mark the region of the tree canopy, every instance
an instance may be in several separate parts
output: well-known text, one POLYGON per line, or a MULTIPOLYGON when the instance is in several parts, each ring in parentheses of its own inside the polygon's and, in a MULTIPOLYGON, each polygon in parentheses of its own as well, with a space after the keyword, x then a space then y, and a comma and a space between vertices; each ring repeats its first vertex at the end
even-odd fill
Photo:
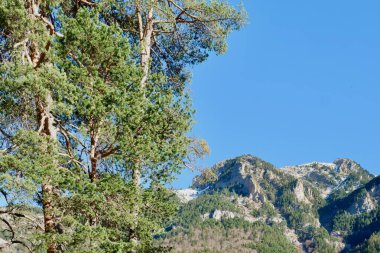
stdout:
POLYGON ((129 1, 86 1, 3 0, 0 4, 0 123, 0 189, 6 203, 3 213, 10 217, 31 218, 26 214, 30 207, 42 207, 42 217, 33 217, 34 231, 28 238, 19 238, 13 225, 2 219, 13 233, 9 238, 9 245, 19 244, 31 251, 64 252, 156 252, 165 250, 153 246, 153 236, 163 231, 162 225, 176 211, 171 192, 164 187, 194 156, 201 155, 205 147, 202 142, 190 138, 188 134, 193 123, 193 111, 187 87, 189 80, 189 66, 203 62, 212 51, 218 54, 226 52, 226 38, 231 31, 239 29, 245 22, 244 8, 236 9, 224 1, 151 0, 129 1), (38 218, 43 220, 43 226, 39 226, 38 218))

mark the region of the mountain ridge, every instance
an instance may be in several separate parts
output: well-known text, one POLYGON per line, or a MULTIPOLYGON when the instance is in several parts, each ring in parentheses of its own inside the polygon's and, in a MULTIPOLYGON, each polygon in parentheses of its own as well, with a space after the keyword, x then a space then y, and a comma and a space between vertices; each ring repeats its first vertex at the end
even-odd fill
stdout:
MULTIPOLYGON (((252 155, 245 155, 225 160, 217 163, 194 178, 191 190, 191 197, 184 200, 178 192, 186 192, 186 190, 176 190, 182 203, 180 213, 194 212, 187 221, 190 225, 178 222, 188 229, 200 227, 211 224, 223 227, 225 222, 235 222, 244 227, 260 223, 261 229, 265 230, 267 226, 283 235, 284 245, 288 242, 299 252, 362 252, 360 248, 373 236, 377 240, 375 234, 378 230, 375 225, 380 223, 380 177, 376 177, 363 168, 359 163, 347 158, 339 158, 330 163, 316 162, 278 168, 272 164, 252 155), (343 226, 348 216, 351 221, 347 226, 343 226), (340 204, 351 200, 349 207, 340 204), (370 227, 370 233, 360 231, 370 227), (354 239, 355 235, 360 235, 360 239, 354 239), (351 226, 356 226, 357 230, 353 231, 351 226), (363 222, 361 217, 365 217, 367 222, 363 222)), ((253 250, 248 252, 272 252, 256 250, 268 246, 256 241, 247 243, 253 250)), ((278 252, 288 252, 285 247, 278 252)), ((180 214, 177 219, 182 219, 180 214)), ((202 245, 207 248, 207 244, 202 245)), ((208 234, 203 236, 212 236, 208 234)))

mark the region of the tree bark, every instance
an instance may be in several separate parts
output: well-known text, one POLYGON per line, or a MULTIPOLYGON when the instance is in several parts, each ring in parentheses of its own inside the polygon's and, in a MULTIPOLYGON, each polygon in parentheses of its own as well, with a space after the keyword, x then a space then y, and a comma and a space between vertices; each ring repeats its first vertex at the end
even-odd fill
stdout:
MULTIPOLYGON (((136 9, 139 29, 140 41, 140 63, 142 71, 142 77, 140 83, 141 88, 145 91, 149 75, 149 71, 151 55, 152 44, 153 38, 152 38, 154 30, 153 7, 150 8, 148 14, 146 18, 146 24, 143 23, 143 13, 141 9, 141 1, 136 1, 136 9)), ((139 161, 134 164, 134 168, 132 174, 132 181, 135 188, 137 201, 134 204, 133 211, 134 223, 130 230, 130 240, 137 245, 139 244, 139 240, 137 232, 138 220, 140 213, 141 184, 141 161, 139 161)), ((130 251, 133 253, 138 252, 135 250, 130 251)), ((144 94, 143 99, 146 99, 144 94)))
MULTIPOLYGON (((55 119, 51 113, 53 106, 53 99, 50 91, 43 97, 36 95, 35 99, 36 107, 36 113, 38 125, 38 132, 43 135, 48 136, 51 140, 56 141, 57 139, 57 130, 54 124, 55 119)), ((44 220, 44 227, 46 235, 55 233, 56 219, 53 208, 54 187, 50 176, 44 176, 42 184, 42 201, 44 220)), ((34 69, 38 69, 45 59, 45 54, 42 53, 36 42, 32 42, 28 54, 34 69)), ((25 4, 31 19, 40 19, 40 18, 48 20, 48 18, 42 16, 40 12, 40 4, 39 0, 26 0, 25 4)), ((53 241, 49 241, 47 247, 47 253, 57 253, 57 244, 53 241)), ((48 50, 50 46, 50 42, 49 42, 45 49, 48 50)), ((49 31, 49 35, 53 35, 51 31, 49 31)))
POLYGON ((90 154, 90 161, 91 165, 90 178, 91 182, 93 182, 96 180, 97 176, 97 171, 98 155, 96 149, 97 149, 98 141, 99 137, 96 129, 95 129, 93 120, 91 120, 90 123, 90 137, 91 141, 90 154))
MULTIPOLYGON (((141 169, 139 163, 136 163, 133 171, 132 178, 133 184, 135 188, 136 200, 137 200, 134 204, 132 212, 133 212, 133 224, 130 230, 130 241, 137 245, 139 244, 139 238, 137 233, 139 214, 140 216, 140 205, 141 191, 140 187, 141 181, 141 169)), ((130 252, 135 253, 138 251, 134 249, 130 252)))
MULTIPOLYGON (((57 138, 57 130, 54 124, 54 118, 50 112, 53 104, 53 100, 50 93, 48 93, 42 102, 38 96, 36 99, 37 119, 39 123, 39 130, 40 134, 47 136, 55 142, 57 138)), ((54 188, 52 184, 50 176, 46 176, 43 178, 42 189, 42 201, 44 220, 44 225, 45 233, 50 234, 55 233, 56 222, 53 207, 54 188)), ((57 252, 57 245, 53 241, 48 243, 47 253, 53 253, 57 252)))
POLYGON ((153 9, 151 7, 148 13, 146 22, 145 26, 143 25, 142 16, 142 14, 139 5, 137 7, 137 12, 140 32, 140 44, 141 50, 140 52, 142 72, 141 87, 145 88, 148 79, 149 73, 149 65, 151 57, 152 42, 152 38, 154 30, 153 9))

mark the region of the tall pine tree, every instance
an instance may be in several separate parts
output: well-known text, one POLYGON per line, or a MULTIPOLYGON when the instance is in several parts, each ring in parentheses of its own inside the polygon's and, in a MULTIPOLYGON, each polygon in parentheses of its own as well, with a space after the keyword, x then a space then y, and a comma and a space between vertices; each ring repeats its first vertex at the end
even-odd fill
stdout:
POLYGON ((3 109, 0 113, 0 189, 7 203, 3 213, 7 215, 3 220, 12 232, 8 239, 11 244, 20 244, 32 251, 63 252, 158 252, 153 243, 153 236, 163 230, 161 224, 176 210, 170 199, 170 194, 164 186, 185 165, 192 149, 199 155, 202 145, 186 136, 191 127, 193 113, 186 89, 189 75, 186 67, 204 61, 210 52, 223 53, 226 49, 226 35, 244 25, 245 15, 243 10, 237 11, 224 1, 154 1, 95 1, 80 0, 72 1, 6 0, 0 3, 0 76, 0 105, 3 109), (26 224, 38 227, 28 238, 18 238, 17 230, 6 218, 17 217, 29 220, 26 224), (28 215, 31 206, 41 205, 43 212, 43 228, 28 215))

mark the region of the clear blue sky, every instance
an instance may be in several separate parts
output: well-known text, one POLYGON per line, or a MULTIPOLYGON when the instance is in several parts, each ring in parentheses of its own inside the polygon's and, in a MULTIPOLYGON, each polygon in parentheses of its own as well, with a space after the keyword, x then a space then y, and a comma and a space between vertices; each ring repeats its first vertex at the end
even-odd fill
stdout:
MULTIPOLYGON (((211 147, 211 155, 200 164, 210 166, 221 160, 245 154, 253 154, 278 166, 299 164, 314 161, 332 162, 335 158, 346 157, 355 160, 372 173, 380 175, 380 0, 357 1, 349 0, 322 0, 316 1, 294 0, 285 1, 273 0, 245 0, 245 5, 250 17, 248 26, 232 35, 229 40, 229 51, 226 55, 212 57, 205 63, 194 68, 191 89, 194 105, 197 111, 196 122, 192 135, 206 139, 211 147)), ((186 187, 190 185, 194 174, 186 170, 174 184, 173 187, 186 187)))

